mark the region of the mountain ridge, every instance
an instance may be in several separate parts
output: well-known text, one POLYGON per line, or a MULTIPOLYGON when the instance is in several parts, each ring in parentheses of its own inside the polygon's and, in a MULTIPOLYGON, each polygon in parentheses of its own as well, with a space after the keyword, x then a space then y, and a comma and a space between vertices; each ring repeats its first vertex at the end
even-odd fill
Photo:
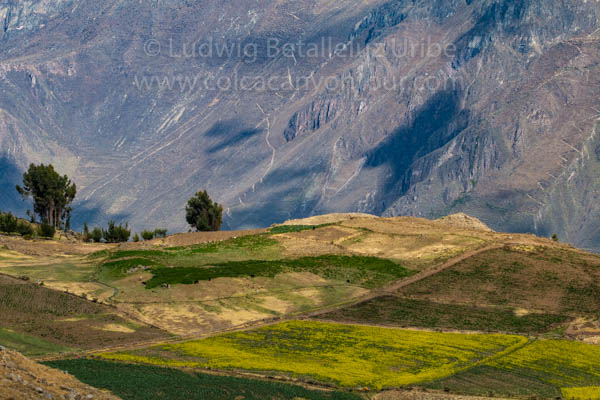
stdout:
MULTIPOLYGON (((130 220, 136 230, 162 225, 172 230, 184 230, 184 202, 201 186, 226 207, 226 229, 254 227, 329 212, 364 212, 388 216, 411 215, 432 218, 462 211, 480 219, 493 229, 551 235, 587 248, 600 249, 597 201, 597 116, 599 4, 591 2, 550 1, 543 4, 532 1, 342 1, 333 6, 322 1, 205 3, 202 7, 173 1, 142 3, 108 1, 104 3, 57 1, 10 2, 0 8, 0 52, 6 56, 0 64, 0 90, 8 95, 0 103, 0 140, 3 156, 21 170, 30 162, 51 162, 81 186, 78 220, 99 224, 111 217, 130 220), (254 81, 273 76, 279 85, 273 90, 179 90, 156 86, 147 90, 135 86, 136 79, 207 78, 235 81, 235 72, 254 81), (246 63, 243 57, 174 57, 195 43, 206 43, 212 38, 215 43, 256 44, 255 61, 246 63), (300 57, 299 45, 290 57, 281 53, 283 45, 299 43, 325 49, 314 57, 300 57), (296 82, 306 77, 314 77, 314 85, 282 87, 279 83, 296 82), (351 55, 330 53, 349 43, 359 49, 351 55), (270 38, 279 41, 277 56, 267 54, 270 38), (327 88, 327 78, 338 85, 327 88), (397 82, 391 89, 381 83, 397 82), (168 53, 173 42, 177 51, 168 53)), ((9 191, 14 181, 0 184, 9 191)))

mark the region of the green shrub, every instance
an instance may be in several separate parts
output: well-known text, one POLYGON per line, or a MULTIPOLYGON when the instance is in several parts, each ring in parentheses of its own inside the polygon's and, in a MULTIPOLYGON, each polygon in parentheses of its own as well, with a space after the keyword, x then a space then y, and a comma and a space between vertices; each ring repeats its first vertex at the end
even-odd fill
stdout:
POLYGON ((83 231, 83 241, 87 243, 89 243, 92 239, 87 222, 84 222, 83 231))
POLYGON ((17 231, 18 218, 14 216, 13 215, 13 214, 9 212, 10 213, 0 213, 0 230, 1 232, 10 233, 16 233, 17 231))
POLYGON ((154 233, 155 237, 160 238, 165 238, 167 235, 168 230, 166 229, 155 229, 154 233))
POLYGON ((0 232, 9 233, 16 233, 23 236, 31 236, 35 233, 33 226, 29 223, 25 221, 18 218, 11 213, 4 213, 0 212, 0 232))
POLYGON ((136 232, 135 235, 134 235, 132 240, 136 243, 140 241, 140 238, 138 234, 136 232))
POLYGON ((41 225, 39 229, 39 236, 46 238, 53 238, 56 232, 56 228, 53 226, 47 223, 47 221, 44 221, 41 225))
POLYGON ((96 227, 92 230, 92 231, 90 235, 91 240, 96 243, 98 243, 102 240, 103 234, 102 230, 100 228, 96 227))
POLYGON ((108 243, 119 243, 126 242, 130 239, 131 232, 128 227, 127 222, 124 227, 122 224, 117 225, 113 220, 108 223, 108 229, 102 231, 102 235, 104 240, 108 243))
POLYGON ((142 238, 147 241, 148 240, 152 240, 154 237, 155 233, 156 232, 152 231, 145 230, 141 232, 141 234, 142 238))
POLYGON ((19 220, 17 224, 16 231, 18 233, 23 236, 31 236, 34 234, 34 230, 33 226, 29 223, 25 221, 19 220))

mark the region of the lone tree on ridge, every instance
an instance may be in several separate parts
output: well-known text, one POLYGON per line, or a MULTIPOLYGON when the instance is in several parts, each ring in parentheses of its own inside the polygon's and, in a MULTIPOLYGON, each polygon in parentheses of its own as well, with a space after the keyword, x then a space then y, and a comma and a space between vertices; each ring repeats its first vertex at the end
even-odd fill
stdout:
POLYGON ((188 201, 186 209, 186 219, 189 224, 198 231, 219 231, 221 227, 222 221, 223 207, 219 204, 211 200, 206 190, 197 192, 195 196, 188 201))
POLYGON ((28 171, 23 174, 23 186, 16 185, 16 189, 24 200, 30 197, 33 197, 33 209, 35 213, 40 216, 42 222, 58 229, 62 229, 64 220, 70 221, 71 204, 76 196, 76 185, 70 181, 67 175, 62 176, 57 173, 51 164, 47 165, 42 164, 38 165, 30 164, 28 171))

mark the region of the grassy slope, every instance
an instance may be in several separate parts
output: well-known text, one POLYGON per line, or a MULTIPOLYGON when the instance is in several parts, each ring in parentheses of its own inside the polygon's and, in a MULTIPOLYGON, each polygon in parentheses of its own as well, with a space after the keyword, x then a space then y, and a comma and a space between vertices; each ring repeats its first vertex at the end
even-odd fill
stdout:
POLYGON ((318 319, 409 327, 437 328, 497 332, 505 332, 531 334, 538 334, 550 331, 554 327, 569 320, 566 316, 547 314, 530 314, 518 317, 512 309, 507 309, 435 303, 427 300, 418 300, 389 296, 382 296, 345 308, 328 313, 320 315, 318 319))
POLYGON ((189 374, 179 370, 148 366, 130 365, 98 360, 81 360, 48 361, 47 366, 67 371, 83 382, 98 388, 106 389, 126 400, 145 400, 149 399, 182 400, 240 400, 261 400, 265 399, 290 400, 298 399, 315 400, 357 400, 362 397, 348 393, 311 390, 298 386, 250 379, 202 374, 189 374))
POLYGON ((489 305, 515 307, 561 314, 571 314, 596 315, 600 310, 600 304, 597 299, 600 298, 600 257, 554 248, 531 247, 526 249, 517 248, 493 250, 468 259, 449 269, 402 289, 399 294, 413 298, 438 301, 445 303, 458 303, 474 305, 489 305))
MULTIPOLYGON (((107 306, 90 302, 72 295, 48 289, 38 285, 23 282, 8 277, 0 276, 0 308, 1 312, 0 327, 35 337, 44 342, 52 343, 58 352, 63 347, 94 348, 165 336, 164 332, 151 328, 131 323, 115 314, 114 310, 107 306), (108 325, 114 325, 125 326, 136 333, 126 333, 110 331, 103 328, 108 325)), ((0 336, 0 344, 22 351, 29 352, 27 347, 14 347, 13 340, 9 340, 5 334, 4 339, 0 336)), ((32 351, 38 347, 35 343, 31 342, 32 351)))
POLYGON ((17 351, 27 356, 40 356, 53 353, 68 352, 73 351, 73 348, 46 341, 38 337, 12 331, 13 330, 0 329, 0 345, 17 351))

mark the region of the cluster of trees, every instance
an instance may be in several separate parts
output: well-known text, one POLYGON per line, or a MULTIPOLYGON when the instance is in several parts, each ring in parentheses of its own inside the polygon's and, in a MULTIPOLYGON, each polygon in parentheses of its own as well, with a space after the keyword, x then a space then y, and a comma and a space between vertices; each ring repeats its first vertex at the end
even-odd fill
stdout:
POLYGON ((30 236, 34 235, 35 231, 34 226, 30 223, 24 220, 18 218, 11 213, 4 213, 0 211, 0 232, 11 234, 17 234, 23 236, 30 236))
MULTIPOLYGON (((20 219, 9 213, 0 213, 0 232, 19 234, 25 236, 37 235, 50 238, 55 236, 56 230, 62 229, 66 232, 71 229, 71 219, 72 205, 77 193, 76 185, 67 176, 58 174, 52 165, 37 165, 31 164, 23 176, 23 185, 17 185, 16 189, 24 200, 31 198, 33 202, 33 212, 28 211, 27 214, 30 218, 30 222, 20 219), (36 221, 36 217, 40 217, 40 225, 36 221)), ((198 231, 219 231, 222 225, 223 207, 219 204, 212 201, 206 190, 197 192, 188 202, 186 209, 186 220, 190 226, 198 231)), ((115 221, 110 221, 106 229, 96 227, 91 230, 85 222, 83 232, 83 241, 92 242, 120 243, 129 241, 131 237, 131 231, 127 223, 117 225, 115 221)), ((143 240, 151 240, 156 237, 166 237, 168 229, 157 229, 153 231, 145 230, 140 233, 143 240)), ((141 236, 136 233, 133 237, 133 241, 139 241, 141 236)))
MULTIPOLYGON (((142 239, 146 241, 153 240, 151 239, 158 238, 165 238, 167 235, 168 230, 166 229, 158 228, 153 231, 147 230, 143 230, 140 234, 142 239)), ((134 243, 135 242, 139 242, 140 240, 140 236, 136 233, 133 238, 134 243)))
POLYGON ((120 243, 129 241, 131 235, 131 231, 129 228, 127 223, 118 225, 113 221, 109 221, 107 229, 96 227, 91 231, 89 229, 88 224, 84 222, 83 239, 86 242, 93 242, 98 243, 102 241, 109 243, 120 243))

